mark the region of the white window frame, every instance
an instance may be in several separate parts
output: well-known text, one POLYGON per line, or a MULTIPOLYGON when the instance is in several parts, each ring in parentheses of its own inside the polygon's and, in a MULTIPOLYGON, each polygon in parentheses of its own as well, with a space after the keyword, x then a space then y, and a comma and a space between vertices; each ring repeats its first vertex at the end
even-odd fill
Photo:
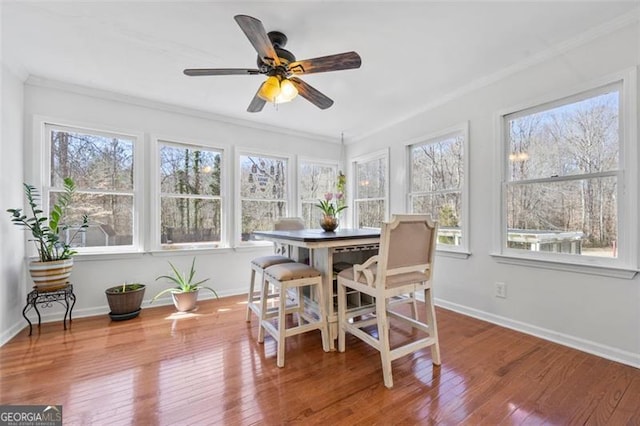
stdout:
POLYGON ((154 207, 150 209, 149 245, 154 251, 175 253, 179 251, 229 248, 229 219, 230 215, 228 198, 229 148, 224 145, 211 144, 207 141, 155 135, 152 138, 152 152, 150 164, 151 204, 154 207), (199 242, 163 245, 161 241, 161 198, 162 200, 160 177, 160 144, 170 145, 176 147, 184 147, 221 152, 220 196, 197 197, 208 199, 219 199, 221 206, 220 243, 206 242, 199 242))
MULTIPOLYGON (((406 180, 407 184, 406 211, 413 212, 411 199, 414 194, 411 190, 412 186, 412 176, 411 172, 412 150, 414 147, 436 143, 449 138, 459 135, 463 137, 463 180, 460 189, 461 204, 462 238, 461 244, 457 246, 442 244, 437 244, 436 248, 438 252, 447 253, 454 255, 458 254, 465 258, 470 255, 470 233, 469 192, 469 123, 468 121, 461 124, 415 139, 405 142, 406 148, 406 169, 407 173, 406 180)), ((435 221, 439 218, 433 218, 435 221)))
POLYGON ((351 159, 351 174, 352 178, 347 180, 351 183, 349 185, 350 191, 348 193, 353 194, 350 204, 352 212, 351 216, 353 227, 357 227, 359 222, 358 217, 359 212, 358 203, 360 201, 383 200, 384 204, 384 216, 383 221, 389 221, 389 179, 390 173, 389 148, 388 148, 351 159), (384 197, 374 198, 357 198, 357 168, 359 164, 366 163, 380 159, 384 160, 385 164, 385 184, 383 188, 385 192, 384 197))
MULTIPOLYGON (((298 215, 302 215, 304 203, 318 203, 317 199, 312 200, 310 199, 303 199, 302 196, 301 181, 300 177, 302 176, 302 165, 305 164, 316 165, 326 167, 330 167, 334 169, 334 174, 337 184, 337 178, 339 170, 339 165, 338 161, 326 160, 318 159, 314 159, 306 157, 298 157, 297 172, 298 181, 297 186, 297 197, 298 202, 296 207, 297 209, 298 215)), ((317 223, 314 227, 320 227, 317 223)))
POLYGON ((81 247, 75 248, 78 257, 85 255, 114 254, 140 252, 144 251, 144 244, 145 230, 141 226, 145 211, 145 201, 142 189, 144 182, 145 165, 144 154, 144 135, 138 132, 127 130, 111 128, 107 129, 103 126, 92 124, 46 117, 34 116, 34 135, 38 135, 34 148, 34 161, 32 171, 34 177, 33 182, 40 182, 44 213, 49 215, 49 196, 52 189, 50 180, 51 168, 51 143, 49 135, 49 128, 73 131, 77 131, 110 137, 119 136, 133 140, 134 170, 133 190, 129 193, 133 196, 132 245, 88 247, 81 247))
POLYGON ((634 68, 605 77, 571 90, 553 94, 529 103, 509 108, 497 114, 495 124, 500 143, 496 156, 498 167, 497 188, 495 219, 495 236, 493 257, 498 261, 504 263, 553 269, 630 279, 637 273, 640 260, 638 249, 638 178, 637 117, 637 70, 634 68), (592 256, 579 256, 559 253, 537 252, 507 248, 505 243, 507 230, 505 200, 509 148, 506 117, 527 109, 529 114, 569 102, 576 102, 599 93, 603 87, 612 85, 621 83, 619 124, 620 140, 619 153, 619 168, 617 173, 618 203, 617 209, 618 221, 618 258, 603 258, 592 256))
POLYGON ((240 192, 241 173, 240 160, 240 156, 261 156, 282 159, 287 161, 287 181, 286 186, 287 196, 284 200, 287 204, 286 212, 285 216, 291 216, 295 214, 296 205, 294 202, 295 198, 293 180, 295 178, 297 166, 293 155, 286 154, 270 151, 248 148, 236 147, 234 157, 234 180, 235 186, 234 190, 235 198, 233 219, 235 223, 233 240, 236 247, 267 246, 272 246, 272 242, 260 241, 242 241, 242 215, 241 204, 242 200, 240 192))

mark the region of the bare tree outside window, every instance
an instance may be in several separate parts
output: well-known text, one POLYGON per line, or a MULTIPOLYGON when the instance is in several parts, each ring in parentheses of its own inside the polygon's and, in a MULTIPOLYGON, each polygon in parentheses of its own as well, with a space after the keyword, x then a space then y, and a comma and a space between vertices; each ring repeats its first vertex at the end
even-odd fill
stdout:
POLYGON ((316 205, 319 199, 322 199, 326 193, 332 193, 336 191, 337 166, 303 161, 300 165, 299 176, 299 194, 301 202, 301 215, 307 228, 318 228, 320 220, 322 216, 322 211, 316 205))
POLYGON ((366 161, 355 162, 355 191, 354 202, 357 228, 363 228, 367 227, 376 228, 381 228, 381 223, 385 220, 386 210, 386 201, 387 197, 386 190, 387 185, 386 178, 386 170, 387 164, 386 157, 382 157, 366 161))
POLYGON ((411 213, 427 214, 439 222, 439 230, 438 243, 455 246, 461 245, 463 237, 462 230, 462 195, 464 175, 464 136, 460 134, 454 134, 410 147, 410 191, 409 196, 411 213))
POLYGON ((546 251, 588 256, 617 257, 619 153, 621 143, 619 134, 620 85, 613 85, 601 89, 592 94, 546 108, 538 108, 530 112, 525 111, 506 117, 508 148, 506 156, 507 178, 505 197, 507 236, 506 247, 535 251, 546 251))
POLYGON ((84 213, 89 216, 89 226, 86 232, 77 235, 77 239, 71 243, 77 247, 127 246, 133 244, 134 190, 134 138, 126 136, 51 125, 46 125, 50 148, 50 178, 49 205, 53 204, 62 191, 64 177, 72 177, 77 187, 76 198, 69 213, 70 223, 81 223, 84 213))
POLYGON ((287 183, 288 161, 283 158, 253 155, 240 155, 240 177, 241 241, 248 241, 252 239, 252 232, 258 230, 272 230, 275 222, 279 219, 287 215, 288 205, 287 183))
POLYGON ((221 239, 221 167, 222 153, 208 148, 164 142, 159 142, 160 165, 161 241, 163 245, 193 243, 219 243, 221 239))

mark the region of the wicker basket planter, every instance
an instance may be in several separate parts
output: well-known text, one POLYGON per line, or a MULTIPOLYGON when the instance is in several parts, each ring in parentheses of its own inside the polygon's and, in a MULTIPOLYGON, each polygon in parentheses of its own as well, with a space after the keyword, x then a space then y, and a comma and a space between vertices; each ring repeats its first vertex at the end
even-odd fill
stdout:
POLYGON ((109 314, 112 320, 124 320, 137 317, 141 310, 141 306, 143 299, 146 287, 144 284, 125 284, 106 289, 105 292, 109 306, 111 310, 109 314))

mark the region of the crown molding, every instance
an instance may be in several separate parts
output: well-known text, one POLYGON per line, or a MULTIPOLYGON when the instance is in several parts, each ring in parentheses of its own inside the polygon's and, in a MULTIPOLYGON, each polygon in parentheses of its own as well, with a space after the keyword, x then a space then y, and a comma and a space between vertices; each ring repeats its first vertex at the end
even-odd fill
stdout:
POLYGON ((491 85, 519 72, 559 56, 569 51, 626 27, 640 22, 640 7, 634 11, 629 12, 617 18, 592 28, 574 37, 550 47, 527 58, 490 75, 480 78, 458 89, 448 93, 413 112, 397 118, 349 140, 349 144, 361 141, 385 130, 400 124, 472 92, 491 85))
POLYGON ((25 85, 58 90, 100 99, 124 103, 136 106, 189 116, 249 128, 318 141, 340 144, 339 138, 333 138, 321 135, 253 122, 248 120, 239 119, 205 111, 138 97, 101 89, 93 88, 72 83, 49 79, 29 74, 25 81, 25 85))

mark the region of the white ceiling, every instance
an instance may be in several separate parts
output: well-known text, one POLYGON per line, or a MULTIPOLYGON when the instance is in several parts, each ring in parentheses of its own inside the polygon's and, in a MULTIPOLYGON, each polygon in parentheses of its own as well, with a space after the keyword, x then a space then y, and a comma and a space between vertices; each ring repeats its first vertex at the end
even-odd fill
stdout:
POLYGON ((94 1, 2 2, 2 57, 4 62, 26 75, 75 84, 195 109, 233 118, 312 134, 338 141, 343 131, 346 140, 356 140, 412 115, 443 98, 530 60, 561 44, 569 43, 602 25, 638 12, 639 1, 631 1, 445 2, 421 1, 298 1, 283 2, 158 1, 150 2, 94 1), (246 14, 261 19, 267 31, 280 30, 290 38, 286 48, 302 59, 355 50, 363 57, 361 69, 302 76, 304 80, 336 101, 330 109, 322 111, 302 98, 278 106, 266 105, 261 113, 251 114, 246 109, 264 76, 185 77, 182 73, 183 68, 256 68, 256 53, 233 19, 235 14, 246 14))

